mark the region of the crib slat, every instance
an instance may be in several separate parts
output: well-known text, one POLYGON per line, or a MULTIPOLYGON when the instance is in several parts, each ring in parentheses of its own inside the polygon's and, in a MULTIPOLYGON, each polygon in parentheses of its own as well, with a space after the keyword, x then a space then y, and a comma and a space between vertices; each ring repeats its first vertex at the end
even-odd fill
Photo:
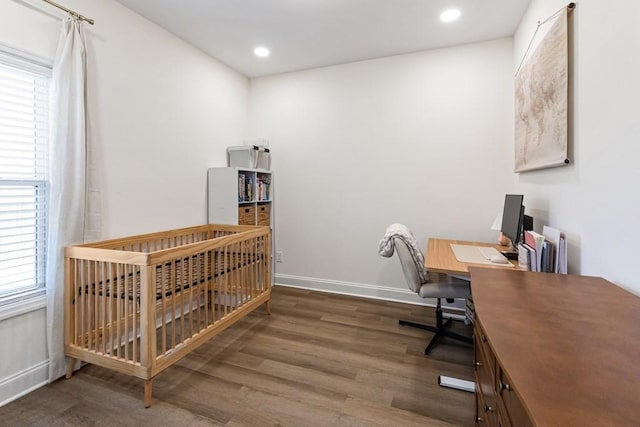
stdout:
MULTIPOLYGON (((193 311, 194 309, 192 305, 193 303, 193 296, 194 280, 193 276, 194 264, 194 257, 189 255, 188 271, 187 275, 188 279, 188 315, 189 337, 193 336, 193 311)), ((183 292, 187 292, 185 289, 183 292)), ((184 336, 183 339, 184 342, 184 336)))
POLYGON ((235 271, 236 271, 235 279, 233 282, 232 292, 234 293, 232 304, 232 310, 237 310, 239 303, 239 286, 242 280, 243 267, 242 244, 237 242, 235 246, 236 258, 237 258, 234 262, 235 271))
POLYGON ((261 257, 259 261, 260 265, 260 271, 258 277, 258 283, 256 284, 256 288, 258 293, 262 293, 264 289, 264 278, 267 273, 267 263, 270 263, 270 260, 268 259, 267 244, 266 238, 262 237, 260 243, 260 251, 261 257))
POLYGON ((246 262, 244 263, 245 267, 243 267, 243 277, 240 286, 241 304, 243 304, 248 300, 247 289, 247 282, 249 279, 252 268, 253 268, 252 263, 250 247, 249 244, 250 244, 249 240, 242 243, 244 255, 246 262))
POLYGON ((257 265, 256 238, 254 238, 246 242, 247 257, 248 257, 246 273, 245 280, 243 284, 243 294, 246 303, 252 300, 251 290, 253 279, 257 265))
MULTIPOLYGON (((265 246, 264 250, 266 255, 265 258, 266 271, 265 278, 265 286, 263 290, 269 289, 270 291, 272 285, 271 281, 272 277, 272 273, 271 250, 272 246, 271 239, 271 234, 269 233, 264 237, 265 241, 265 246)), ((268 302, 267 304, 267 311, 270 313, 268 302)))
POLYGON ((239 242, 238 245, 239 260, 238 260, 237 264, 239 279, 236 283, 235 289, 236 291, 235 306, 236 310, 242 303, 242 284, 245 279, 248 260, 246 257, 246 251, 245 242, 239 242))
POLYGON ((244 280, 245 272, 245 261, 244 252, 245 254, 244 242, 239 242, 237 245, 238 251, 238 255, 239 259, 236 263, 238 272, 238 279, 235 286, 236 296, 234 305, 234 309, 237 309, 241 303, 241 285, 244 280))
POLYGON ((93 333, 92 324, 93 322, 92 309, 95 292, 92 288, 92 284, 94 286, 93 279, 93 262, 88 260, 87 265, 87 281, 88 287, 86 303, 86 326, 85 324, 86 332, 87 347, 90 351, 94 349, 93 342, 93 333))
POLYGON ((260 266, 260 262, 261 256, 260 258, 259 243, 259 237, 257 237, 251 241, 252 249, 252 261, 251 276, 250 280, 248 284, 248 289, 247 289, 251 299, 255 298, 254 290, 257 272, 258 272, 260 266))
MULTIPOLYGON (((184 341, 185 333, 185 315, 184 310, 185 304, 184 297, 185 267, 186 262, 184 256, 181 260, 180 269, 181 269, 180 282, 179 287, 180 285, 180 302, 179 306, 180 312, 180 321, 181 327, 180 342, 184 341)), ((182 237, 181 239, 181 245, 182 243, 182 237)))
POLYGON ((259 236, 251 241, 252 249, 252 254, 253 260, 251 272, 251 276, 250 280, 248 284, 247 290, 251 300, 255 298, 254 290, 256 278, 260 263, 259 242, 259 236))
POLYGON ((113 331, 114 327, 113 318, 113 303, 115 300, 115 296, 113 290, 114 283, 115 279, 114 270, 114 265, 110 261, 107 265, 108 269, 109 281, 108 287, 104 288, 109 298, 105 298, 107 307, 107 313, 106 313, 108 325, 108 336, 105 340, 107 344, 108 352, 109 354, 113 354, 113 331))
POLYGON ((246 280, 247 270, 250 268, 248 255, 247 250, 246 242, 244 241, 239 243, 240 253, 240 260, 238 264, 240 271, 240 280, 236 285, 238 297, 236 299, 236 308, 237 308, 244 303, 243 285, 246 280))
POLYGON ((115 356, 119 358, 121 357, 121 320, 123 315, 122 310, 121 304, 123 292, 122 290, 123 284, 123 273, 124 266, 121 264, 116 264, 117 275, 116 294, 116 331, 115 356))
POLYGON ((86 261, 81 259, 80 264, 80 291, 78 296, 80 315, 80 319, 79 324, 80 328, 79 341, 79 345, 83 348, 87 348, 85 341, 85 337, 84 333, 85 329, 85 300, 87 281, 86 282, 85 267, 86 261))
POLYGON ((91 309, 90 309, 92 301, 91 294, 92 296, 91 287, 91 261, 86 261, 85 264, 86 270, 85 275, 85 279, 87 286, 85 301, 85 333, 83 338, 86 342, 87 349, 92 350, 91 333, 91 309))
MULTIPOLYGON (((134 363, 138 362, 138 321, 137 317, 138 311, 138 306, 140 305, 140 301, 138 297, 141 293, 138 281, 135 279, 138 272, 137 268, 132 266, 131 270, 132 286, 131 294, 128 300, 132 302, 129 304, 132 314, 132 351, 133 349, 132 359, 134 363)), ((130 340, 127 336, 127 342, 130 340)), ((142 278, 141 276, 140 282, 142 282, 142 278)), ((142 306, 140 311, 142 312, 142 306)))
POLYGON ((202 258, 202 253, 198 253, 196 257, 196 269, 195 274, 197 283, 193 286, 196 288, 195 296, 196 300, 195 301, 197 314, 198 315, 194 317, 194 321, 197 316, 197 322, 196 332, 199 332, 201 328, 201 323, 200 296, 202 289, 204 285, 204 278, 202 274, 201 267, 201 261, 204 262, 202 258))
POLYGON ((92 319, 93 321, 92 330, 94 337, 94 349, 96 352, 100 351, 99 344, 99 277, 99 262, 93 261, 91 263, 93 271, 93 289, 92 293, 93 297, 93 314, 92 319))
POLYGON ((119 338, 122 337, 123 341, 119 346, 120 350, 123 354, 119 356, 127 360, 129 357, 129 330, 131 329, 130 320, 135 323, 135 318, 131 312, 130 314, 130 308, 131 304, 129 302, 135 280, 132 276, 132 282, 130 286, 129 281, 129 277, 131 273, 129 264, 123 264, 123 287, 122 294, 119 294, 118 304, 122 306, 123 316, 119 318, 119 323, 123 321, 123 332, 118 334, 119 338))
MULTIPOLYGON (((155 366, 156 351, 155 296, 156 270, 153 266, 143 266, 140 270, 140 361, 143 367, 151 369, 155 366)), ((134 334, 134 363, 136 357, 135 352, 136 334, 134 334)))
POLYGON ((166 278, 165 274, 166 270, 165 263, 162 262, 160 270, 160 288, 162 305, 161 308, 161 352, 164 353, 166 352, 166 293, 165 289, 166 283, 165 284, 166 278))
POLYGON ((260 294, 260 284, 264 269, 264 259, 265 255, 264 250, 264 239, 262 236, 256 242, 257 246, 256 250, 258 258, 257 257, 256 264, 257 264, 255 282, 253 286, 255 294, 260 294))
POLYGON ((229 278, 233 272, 229 268, 228 255, 229 257, 229 246, 227 245, 224 249, 224 254, 223 259, 224 265, 222 273, 223 283, 223 292, 220 296, 222 300, 222 307, 221 318, 227 315, 227 303, 226 298, 227 300, 229 294, 228 285, 229 278))
POLYGON ((210 281, 209 277, 212 277, 213 281, 213 274, 210 269, 209 261, 212 251, 206 251, 204 254, 203 265, 204 263, 204 269, 203 276, 204 274, 203 291, 203 297, 204 305, 203 309, 204 313, 203 312, 204 324, 206 328, 209 324, 209 311, 208 313, 209 305, 209 289, 210 281))
POLYGON ((211 251, 211 258, 210 262, 211 274, 210 293, 209 297, 210 307, 210 324, 214 324, 216 321, 216 313, 217 309, 216 304, 216 296, 219 295, 219 290, 221 278, 220 273, 220 268, 219 261, 220 253, 219 249, 215 249, 211 251))
POLYGON ((100 322, 99 326, 100 334, 101 352, 106 355, 106 311, 105 307, 106 293, 106 287, 107 285, 105 275, 105 263, 101 262, 99 272, 99 277, 101 285, 100 290, 101 288, 99 303, 100 301, 99 310, 99 314, 100 322))
POLYGON ((175 348, 176 344, 176 300, 177 298, 175 293, 176 289, 177 279, 177 269, 176 260, 173 260, 171 266, 172 264, 172 271, 171 286, 170 286, 172 298, 171 297, 172 307, 172 335, 171 348, 175 348))
POLYGON ((79 345, 78 339, 79 331, 80 307, 81 303, 80 296, 81 296, 82 288, 81 276, 79 271, 81 260, 74 260, 73 264, 74 266, 74 283, 73 294, 75 302, 74 305, 74 331, 73 344, 79 345), (78 292, 80 289, 80 293, 78 292))
POLYGON ((252 301, 255 297, 255 291, 254 291, 256 279, 260 265, 260 258, 261 260, 259 249, 259 237, 252 240, 252 251, 253 261, 252 265, 250 282, 248 284, 248 292, 252 301))

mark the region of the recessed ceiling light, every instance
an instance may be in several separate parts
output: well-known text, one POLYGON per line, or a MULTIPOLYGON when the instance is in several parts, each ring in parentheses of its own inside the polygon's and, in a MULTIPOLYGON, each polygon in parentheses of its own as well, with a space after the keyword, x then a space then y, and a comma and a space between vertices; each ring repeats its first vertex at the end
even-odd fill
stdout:
POLYGON ((462 12, 458 9, 448 9, 441 13, 440 17, 441 21, 446 22, 452 22, 456 20, 460 17, 461 13, 462 12))
POLYGON ((264 58, 268 57, 270 54, 270 52, 268 48, 264 47, 257 47, 254 49, 254 53, 257 57, 264 58))

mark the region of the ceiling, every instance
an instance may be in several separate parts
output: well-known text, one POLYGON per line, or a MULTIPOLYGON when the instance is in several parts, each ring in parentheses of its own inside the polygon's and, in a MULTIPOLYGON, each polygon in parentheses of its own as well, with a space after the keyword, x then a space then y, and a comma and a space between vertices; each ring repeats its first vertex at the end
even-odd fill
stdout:
POLYGON ((117 0, 122 4, 250 78, 286 72, 332 65, 512 36, 531 0, 153 0, 117 0), (442 23, 439 18, 441 11, 455 6, 463 12, 459 20, 448 24, 442 23), (267 46, 272 54, 267 58, 258 58, 252 53, 256 46, 267 46))

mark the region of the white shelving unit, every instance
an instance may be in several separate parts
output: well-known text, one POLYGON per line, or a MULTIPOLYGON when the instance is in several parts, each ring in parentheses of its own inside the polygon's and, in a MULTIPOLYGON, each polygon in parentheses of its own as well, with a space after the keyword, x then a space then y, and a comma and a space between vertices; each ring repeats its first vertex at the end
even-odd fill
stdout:
POLYGON ((272 271, 272 283, 275 283, 275 240, 273 236, 274 224, 273 193, 273 173, 267 170, 243 168, 237 167, 208 168, 208 224, 255 225, 270 226, 272 231, 271 245, 272 257, 271 261, 272 271), (244 176, 244 185, 241 177, 244 176))
POLYGON ((243 225, 258 225, 269 226, 273 229, 273 172, 266 170, 233 167, 208 168, 208 223, 243 225))

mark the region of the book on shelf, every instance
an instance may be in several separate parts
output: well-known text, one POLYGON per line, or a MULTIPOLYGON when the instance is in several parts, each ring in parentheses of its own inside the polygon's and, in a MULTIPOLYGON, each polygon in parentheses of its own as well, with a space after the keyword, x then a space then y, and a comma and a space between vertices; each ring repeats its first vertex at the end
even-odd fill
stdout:
POLYGON ((244 200, 247 201, 252 201, 253 199, 253 180, 251 177, 247 177, 246 180, 246 191, 244 200))
POLYGON ((531 255, 530 248, 526 245, 522 243, 518 243, 518 265, 522 268, 526 268, 526 270, 531 270, 531 255))
POLYGON ((563 274, 567 274, 567 248, 565 236, 558 230, 544 225, 543 234, 532 231, 525 231, 524 236, 524 242, 519 247, 519 264, 524 267, 528 262, 528 269, 535 272, 546 272, 563 274))
POLYGON ((533 272, 539 272, 539 269, 538 254, 535 248, 525 243, 523 245, 528 254, 528 256, 529 270, 533 272))
POLYGON ((260 201, 265 201, 269 200, 270 194, 270 177, 267 175, 258 175, 257 194, 257 199, 260 201))
POLYGON ((241 202, 245 201, 246 185, 246 179, 245 174, 240 173, 242 174, 238 174, 238 201, 241 202))
POLYGON ((545 238, 551 245, 553 254, 549 262, 552 273, 567 274, 567 244, 565 235, 560 230, 547 226, 543 226, 543 234, 545 238))
POLYGON ((545 240, 544 236, 536 232, 531 230, 524 231, 525 243, 531 249, 533 253, 532 255, 533 257, 531 261, 531 271, 539 272, 543 271, 542 266, 543 245, 545 240))

